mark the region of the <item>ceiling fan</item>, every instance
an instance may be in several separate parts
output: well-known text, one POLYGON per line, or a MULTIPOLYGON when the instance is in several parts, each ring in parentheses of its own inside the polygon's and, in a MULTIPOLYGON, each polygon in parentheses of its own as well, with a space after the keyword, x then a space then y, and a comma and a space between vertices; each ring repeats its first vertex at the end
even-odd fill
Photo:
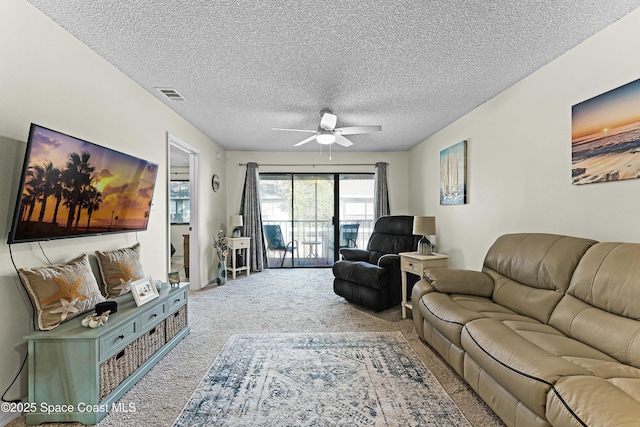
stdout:
POLYGON ((320 112, 321 118, 320 123, 317 130, 292 129, 280 128, 272 128, 272 130, 292 131, 299 132, 314 133, 314 135, 294 145, 295 146, 300 146, 309 142, 315 139, 319 143, 325 145, 329 145, 334 143, 346 147, 353 145, 353 143, 342 135, 363 134, 381 131, 382 127, 378 125, 364 126, 344 127, 336 128, 337 120, 337 116, 327 109, 320 112))

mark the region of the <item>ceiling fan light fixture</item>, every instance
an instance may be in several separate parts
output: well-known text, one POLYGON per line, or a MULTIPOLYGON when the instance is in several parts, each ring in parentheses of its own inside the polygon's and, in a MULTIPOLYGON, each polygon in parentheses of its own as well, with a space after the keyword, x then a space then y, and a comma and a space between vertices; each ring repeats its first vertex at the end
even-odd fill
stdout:
POLYGON ((316 137, 317 142, 324 145, 328 145, 334 143, 336 138, 334 134, 330 132, 320 132, 316 137))
POLYGON ((305 139, 295 144, 294 147, 301 146, 315 140, 318 144, 327 145, 336 144, 345 147, 349 147, 354 144, 347 138, 343 135, 364 134, 382 131, 381 125, 353 126, 336 128, 337 120, 336 115, 327 110, 321 111, 321 120, 320 124, 316 130, 283 128, 272 128, 273 130, 292 131, 298 132, 313 133, 311 137, 305 139))

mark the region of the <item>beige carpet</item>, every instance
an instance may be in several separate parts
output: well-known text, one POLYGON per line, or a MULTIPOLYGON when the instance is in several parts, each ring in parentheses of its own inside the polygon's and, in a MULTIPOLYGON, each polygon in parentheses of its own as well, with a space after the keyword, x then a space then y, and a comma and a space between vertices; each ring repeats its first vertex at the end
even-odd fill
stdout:
MULTIPOLYGON (((473 426, 502 426, 501 422, 454 371, 449 368, 416 334, 411 319, 401 319, 400 308, 374 313, 351 304, 333 293, 331 268, 319 269, 273 269, 230 280, 223 286, 212 285, 189 294, 189 322, 192 333, 179 344, 119 401, 126 407, 135 406, 135 413, 111 413, 98 425, 103 426, 171 426, 176 419, 227 340, 233 333, 330 332, 375 332, 400 331, 426 366, 435 376, 473 426)), ((8 424, 12 427, 24 426, 24 416, 8 424)), ((43 424, 60 427, 80 424, 43 424)))

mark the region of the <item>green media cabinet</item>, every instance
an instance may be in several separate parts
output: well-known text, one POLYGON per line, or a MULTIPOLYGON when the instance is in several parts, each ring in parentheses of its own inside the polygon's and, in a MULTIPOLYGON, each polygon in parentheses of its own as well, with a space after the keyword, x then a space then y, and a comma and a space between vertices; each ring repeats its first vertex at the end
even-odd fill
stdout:
POLYGON ((32 425, 48 422, 80 422, 84 424, 96 424, 112 410, 129 411, 133 409, 117 404, 118 400, 180 341, 189 334, 187 315, 187 284, 171 287, 165 283, 159 288, 159 297, 137 308, 132 295, 128 294, 115 298, 118 303, 117 312, 111 315, 105 325, 93 329, 81 326, 82 315, 68 321, 51 331, 37 331, 24 337, 28 342, 28 363, 29 403, 26 419, 27 424, 32 425))

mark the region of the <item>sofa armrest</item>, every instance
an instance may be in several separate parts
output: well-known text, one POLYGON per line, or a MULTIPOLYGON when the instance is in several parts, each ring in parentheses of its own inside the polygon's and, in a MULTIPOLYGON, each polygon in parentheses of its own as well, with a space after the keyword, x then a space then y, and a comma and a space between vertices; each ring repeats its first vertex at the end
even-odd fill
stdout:
POLYGON ((390 270, 390 271, 395 270, 400 271, 400 256, 396 254, 385 254, 379 258, 378 262, 378 266, 382 268, 390 270))
POLYGON ((442 268, 429 268, 424 271, 423 276, 435 291, 451 294, 463 294, 487 297, 491 297, 494 287, 494 283, 490 276, 483 272, 465 270, 442 268))
POLYGON ((415 283, 412 289, 411 294, 411 301, 418 301, 425 295, 432 292, 436 291, 430 282, 424 278, 422 278, 417 282, 415 283))
POLYGON ((367 250, 354 248, 340 248, 339 252, 345 260, 352 261, 368 261, 371 253, 367 250))
POLYGON ((435 290, 429 281, 422 277, 419 281, 414 284, 411 290, 411 298, 413 306, 412 311, 412 317, 415 329, 419 336, 424 340, 424 319, 418 307, 419 302, 423 296, 435 291, 435 290))

